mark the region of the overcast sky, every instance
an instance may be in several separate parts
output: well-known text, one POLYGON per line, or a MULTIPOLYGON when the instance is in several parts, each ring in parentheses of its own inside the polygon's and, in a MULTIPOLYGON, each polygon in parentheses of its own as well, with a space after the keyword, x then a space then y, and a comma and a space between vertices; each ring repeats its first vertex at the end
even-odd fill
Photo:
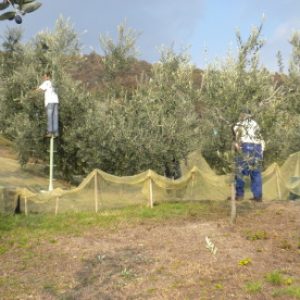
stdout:
MULTIPOLYGON (((177 52, 181 49, 187 48, 193 62, 198 68, 203 68, 216 58, 220 59, 224 58, 229 50, 235 53, 237 46, 234 33, 239 29, 244 39, 248 37, 253 26, 258 26, 261 22, 263 14, 265 16, 262 36, 266 43, 261 53, 261 62, 272 71, 278 70, 276 55, 278 51, 282 52, 286 69, 291 52, 291 48, 288 41, 294 31, 300 31, 300 0, 40 0, 43 4, 39 10, 31 14, 26 15, 21 26, 24 30, 24 41, 28 40, 41 30, 53 30, 57 18, 61 15, 69 19, 79 34, 84 53, 88 53, 93 50, 101 54, 99 39, 100 34, 107 34, 115 39, 117 32, 117 26, 126 20, 127 26, 142 34, 137 41, 137 47, 140 53, 138 58, 152 63, 158 60, 161 46, 173 47, 177 52)), ((0 33, 1 37, 8 26, 15 26, 14 22, 0 21, 0 33)))

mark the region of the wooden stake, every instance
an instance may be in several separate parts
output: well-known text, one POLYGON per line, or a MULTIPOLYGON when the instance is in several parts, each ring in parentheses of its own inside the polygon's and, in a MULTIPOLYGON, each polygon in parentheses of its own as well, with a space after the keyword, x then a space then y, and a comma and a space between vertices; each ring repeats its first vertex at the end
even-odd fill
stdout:
POLYGON ((234 180, 231 184, 231 216, 230 220, 231 224, 235 224, 236 220, 236 207, 235 190, 235 185, 234 180))
POLYGON ((150 204, 150 208, 153 208, 153 195, 152 184, 152 180, 150 176, 149 181, 149 196, 150 204))
POLYGON ((52 191, 53 189, 53 160, 54 144, 54 136, 52 135, 50 139, 50 157, 49 174, 49 191, 52 191))
POLYGON ((98 211, 98 187, 97 176, 98 178, 97 174, 97 170, 95 173, 94 182, 94 190, 95 206, 95 210, 97 214, 98 211))
POLYGON ((277 189, 278 197, 279 199, 277 200, 282 200, 282 196, 279 180, 279 173, 277 168, 278 168, 276 165, 276 181, 277 189))
POLYGON ((27 204, 27 199, 26 195, 24 199, 25 201, 25 215, 27 216, 28 215, 27 204))

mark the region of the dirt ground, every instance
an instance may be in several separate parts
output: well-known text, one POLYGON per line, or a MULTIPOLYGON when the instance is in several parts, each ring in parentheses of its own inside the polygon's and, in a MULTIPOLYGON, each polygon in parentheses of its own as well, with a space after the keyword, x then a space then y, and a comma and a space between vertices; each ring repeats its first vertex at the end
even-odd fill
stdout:
POLYGON ((107 230, 100 228, 89 229, 83 234, 40 241, 33 245, 29 255, 25 256, 23 249, 13 249, 0 256, 0 278, 6 278, 6 285, 0 283, 0 299, 260 299, 300 299, 295 296, 281 295, 278 291, 296 286, 299 290, 300 282, 300 218, 300 202, 293 201, 287 203, 257 204, 251 212, 238 217, 236 225, 231 226, 227 220, 207 222, 191 217, 183 221, 178 222, 174 219, 157 224, 151 221, 135 224, 119 226, 115 229, 107 230), (271 282, 267 280, 269 273, 280 272, 284 278, 283 282, 271 282), (218 249, 215 255, 206 247, 205 236, 209 238, 218 249), (261 287, 251 289, 251 283, 261 287))
MULTIPOLYGON (((13 247, 0 255, 0 300, 17 299, 98 299, 102 300, 129 299, 253 299, 261 300, 268 299, 300 299, 300 201, 289 202, 251 203, 252 209, 241 214, 238 207, 238 216, 236 225, 230 225, 228 218, 208 222, 198 217, 189 216, 183 220, 174 218, 156 223, 150 220, 137 223, 125 223, 112 229, 90 227, 83 234, 61 235, 54 238, 37 239, 34 243, 24 243, 24 247, 13 247), (218 248, 215 255, 207 248, 206 237, 218 248)), ((9 148, 0 147, 0 156, 13 157, 9 148)))

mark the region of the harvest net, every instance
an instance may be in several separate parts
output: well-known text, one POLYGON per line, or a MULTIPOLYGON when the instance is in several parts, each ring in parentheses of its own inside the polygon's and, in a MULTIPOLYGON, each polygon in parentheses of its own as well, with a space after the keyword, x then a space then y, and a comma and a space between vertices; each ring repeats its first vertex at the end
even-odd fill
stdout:
MULTIPOLYGON (((149 170, 137 175, 120 177, 109 174, 97 169, 91 172, 81 183, 78 187, 69 189, 57 188, 52 191, 40 191, 32 185, 27 182, 25 187, 17 189, 17 195, 21 201, 21 210, 26 213, 46 212, 57 213, 75 211, 93 211, 97 212, 103 209, 126 207, 132 205, 147 205, 151 207, 157 203, 171 201, 186 201, 209 200, 222 201, 230 197, 233 175, 217 175, 210 167, 199 152, 193 152, 181 166, 184 175, 180 179, 174 180, 167 178, 149 170)), ((300 151, 291 155, 281 167, 275 162, 263 172, 263 201, 282 200, 289 200, 291 195, 300 198, 300 151)), ((14 177, 13 173, 0 179, 0 184, 10 181, 14 177)), ((16 180, 18 186, 22 186, 22 179, 18 176, 16 180)), ((37 185, 41 179, 34 178, 30 180, 37 185)), ((248 189, 245 197, 251 197, 248 181, 248 189)))

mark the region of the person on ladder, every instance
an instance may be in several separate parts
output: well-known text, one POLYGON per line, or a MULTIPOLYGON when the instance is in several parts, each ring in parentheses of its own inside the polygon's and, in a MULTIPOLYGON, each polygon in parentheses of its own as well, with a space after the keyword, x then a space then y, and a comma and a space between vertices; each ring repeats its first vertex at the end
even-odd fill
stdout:
POLYGON ((44 92, 44 101, 47 117, 47 130, 46 137, 58 137, 59 133, 58 118, 58 111, 59 99, 57 93, 56 93, 51 80, 51 74, 52 73, 48 72, 44 74, 43 79, 44 80, 42 84, 36 89, 44 92))

